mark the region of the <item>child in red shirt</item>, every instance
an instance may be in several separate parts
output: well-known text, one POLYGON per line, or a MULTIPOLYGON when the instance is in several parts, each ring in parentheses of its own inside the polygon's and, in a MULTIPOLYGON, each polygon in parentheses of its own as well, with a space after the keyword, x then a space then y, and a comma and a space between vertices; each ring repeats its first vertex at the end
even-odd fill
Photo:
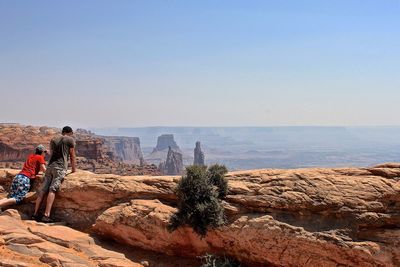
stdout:
POLYGON ((44 173, 46 169, 45 165, 46 163, 44 157, 45 153, 47 153, 46 147, 42 145, 38 145, 35 150, 35 154, 29 155, 24 165, 22 170, 14 178, 11 187, 9 195, 5 198, 0 200, 0 209, 7 206, 20 203, 24 199, 30 188, 31 180, 36 178, 36 175, 41 171, 44 173))

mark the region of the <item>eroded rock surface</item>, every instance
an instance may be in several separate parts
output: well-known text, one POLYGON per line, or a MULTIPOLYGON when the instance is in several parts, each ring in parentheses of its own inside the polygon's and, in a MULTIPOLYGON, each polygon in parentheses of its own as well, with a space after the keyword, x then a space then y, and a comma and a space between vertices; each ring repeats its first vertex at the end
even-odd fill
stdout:
POLYGON ((139 263, 133 262, 120 253, 105 249, 98 245, 99 241, 87 234, 77 231, 65 226, 55 225, 52 226, 32 221, 22 221, 16 210, 6 210, 0 217, 0 266, 86 266, 103 266, 138 267, 143 266, 139 263))
MULTIPOLYGON (((311 169, 278 170, 272 169, 245 171, 228 173, 229 192, 224 202, 229 222, 226 226, 210 231, 204 239, 200 239, 190 228, 183 227, 170 234, 165 228, 171 215, 175 210, 176 197, 174 192, 179 176, 140 176, 124 177, 113 175, 96 175, 89 172, 80 172, 67 176, 55 205, 55 213, 57 217, 75 226, 88 227, 94 223, 93 231, 126 244, 168 254, 194 257, 209 252, 231 255, 252 266, 256 264, 282 266, 400 266, 400 165, 392 163, 369 168, 311 169)), ((13 176, 13 171, 3 169, 0 173, 0 186, 13 176)))

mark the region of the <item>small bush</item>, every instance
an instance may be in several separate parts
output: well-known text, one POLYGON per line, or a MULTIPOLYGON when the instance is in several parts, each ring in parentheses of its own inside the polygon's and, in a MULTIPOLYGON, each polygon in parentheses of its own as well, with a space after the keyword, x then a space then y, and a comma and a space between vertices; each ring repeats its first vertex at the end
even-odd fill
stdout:
POLYGON ((178 212, 171 217, 168 229, 169 231, 173 231, 179 227, 186 224, 192 227, 194 231, 202 237, 206 235, 208 228, 215 228, 224 224, 226 220, 225 219, 224 210, 221 204, 220 196, 225 196, 227 192, 227 183, 223 175, 227 172, 226 167, 218 165, 211 166, 208 170, 206 166, 198 166, 193 165, 186 168, 186 173, 179 182, 177 187, 178 207, 178 212))
POLYGON ((234 259, 224 256, 223 257, 219 257, 214 255, 208 254, 204 255, 206 256, 199 257, 201 258, 203 262, 201 266, 202 267, 240 267, 241 265, 239 262, 234 259))
POLYGON ((225 198, 228 192, 228 185, 227 181, 224 176, 228 172, 227 168, 223 165, 220 165, 216 164, 211 166, 208 169, 208 174, 210 182, 212 185, 217 186, 218 193, 218 197, 222 199, 225 198))

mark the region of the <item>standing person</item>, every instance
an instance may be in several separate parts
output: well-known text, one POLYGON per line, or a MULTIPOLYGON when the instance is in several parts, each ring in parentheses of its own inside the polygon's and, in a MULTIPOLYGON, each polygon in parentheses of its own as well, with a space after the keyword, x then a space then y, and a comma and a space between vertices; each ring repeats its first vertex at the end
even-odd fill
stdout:
POLYGON ((46 170, 45 164, 46 164, 44 157, 47 152, 45 146, 39 144, 35 149, 35 153, 29 155, 22 169, 13 179, 9 194, 6 198, 0 200, 0 209, 10 205, 18 204, 25 198, 31 187, 31 183, 36 177, 40 171, 45 172, 46 170))
POLYGON ((56 192, 58 192, 61 185, 67 172, 68 164, 68 159, 70 159, 72 173, 76 171, 75 142, 74 138, 72 137, 73 131, 71 127, 65 126, 62 130, 62 135, 56 137, 51 140, 50 145, 51 155, 47 170, 46 169, 44 180, 37 198, 34 212, 33 219, 38 220, 38 212, 45 194, 48 193, 46 203, 45 212, 41 222, 52 222, 50 214, 55 198, 56 192))

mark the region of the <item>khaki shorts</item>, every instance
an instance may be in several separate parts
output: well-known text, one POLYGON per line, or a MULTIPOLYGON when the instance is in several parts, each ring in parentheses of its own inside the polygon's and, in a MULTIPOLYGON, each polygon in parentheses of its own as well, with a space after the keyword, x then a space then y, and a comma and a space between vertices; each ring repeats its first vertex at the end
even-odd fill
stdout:
POLYGON ((59 191, 60 188, 66 174, 66 170, 62 168, 52 167, 50 167, 46 170, 44 180, 42 185, 40 191, 44 193, 48 193, 50 191, 55 192, 59 191))

